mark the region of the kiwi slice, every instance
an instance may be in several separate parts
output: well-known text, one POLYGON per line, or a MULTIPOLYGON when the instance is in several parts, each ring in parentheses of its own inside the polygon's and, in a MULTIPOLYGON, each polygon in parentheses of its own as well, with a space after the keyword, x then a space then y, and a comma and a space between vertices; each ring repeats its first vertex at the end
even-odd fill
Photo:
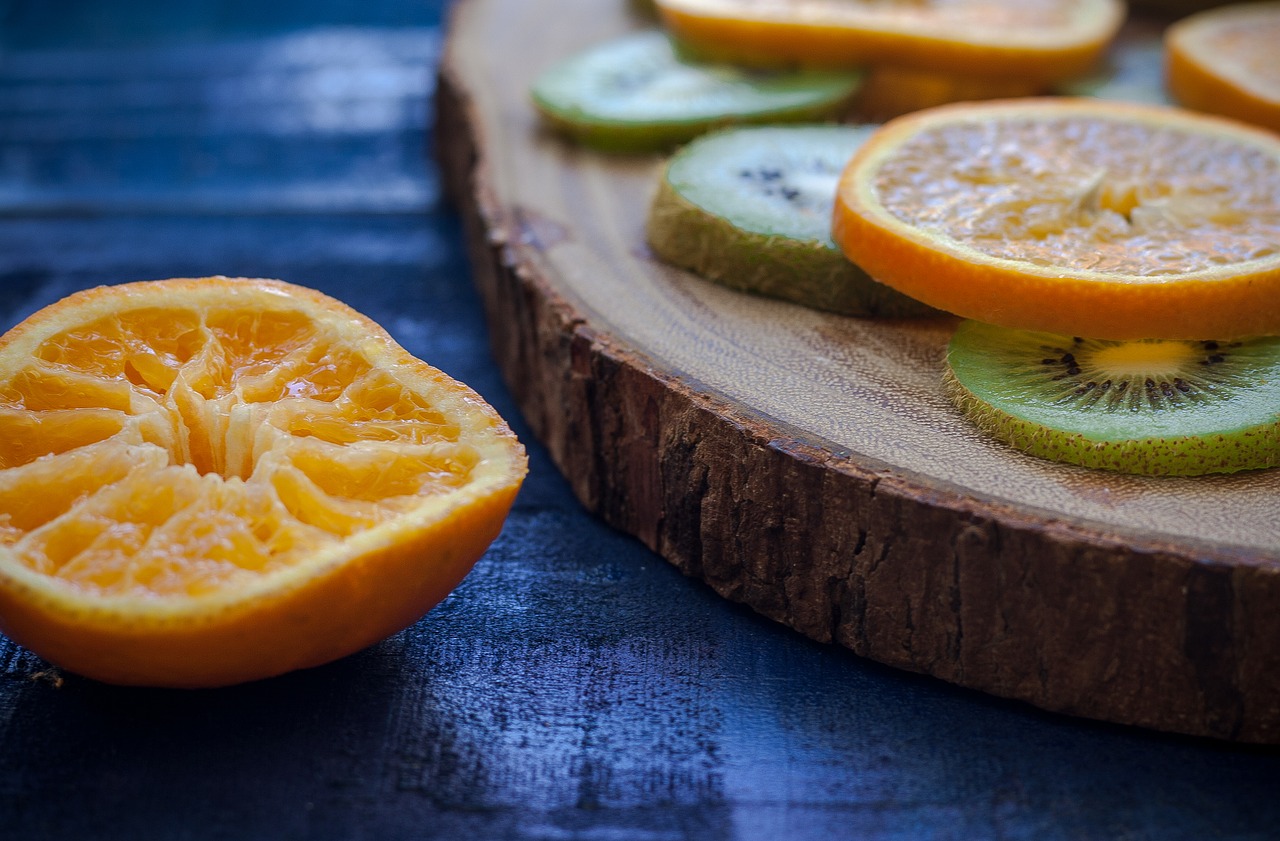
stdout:
POLYGON ((641 31, 597 46, 555 65, 537 78, 531 92, 535 105, 548 123, 582 144, 599 150, 615 152, 649 152, 667 149, 723 124, 812 121, 825 119, 845 111, 863 78, 859 71, 757 71, 722 64, 700 63, 682 56, 664 32, 641 31))
POLYGON ((1280 466, 1280 336, 1228 342, 1159 340, 1123 341, 1099 340, 1009 329, 972 321, 961 322, 949 345, 945 381, 948 393, 965 414, 987 433, 1019 449, 1040 457, 1102 469, 1153 475, 1194 475, 1280 466))
POLYGON ((663 260, 730 287, 846 315, 900 317, 933 314, 937 311, 871 279, 840 252, 831 239, 830 230, 838 178, 848 161, 872 130, 871 126, 811 125, 754 127, 721 130, 696 139, 671 158, 662 173, 647 221, 647 236, 651 249, 663 260))

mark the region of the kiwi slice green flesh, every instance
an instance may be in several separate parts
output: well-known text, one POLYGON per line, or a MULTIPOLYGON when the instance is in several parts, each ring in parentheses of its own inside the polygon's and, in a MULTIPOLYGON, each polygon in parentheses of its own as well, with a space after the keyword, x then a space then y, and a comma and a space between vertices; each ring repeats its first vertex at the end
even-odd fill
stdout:
POLYGON ((974 321, 961 322, 949 345, 945 381, 949 396, 975 424, 998 439, 1033 455, 1088 467, 1150 475, 1198 475, 1280 466, 1280 337, 1264 337, 1231 342, 1146 340, 1129 342, 1097 340, 997 327, 974 321))
POLYGON ((863 79, 860 71, 757 71, 721 64, 700 63, 683 57, 665 33, 649 29, 595 46, 548 69, 535 80, 531 93, 534 103, 546 121, 582 144, 603 151, 639 153, 665 150, 718 126, 747 123, 813 121, 825 119, 845 111, 863 79))
POLYGON ((831 239, 830 230, 838 178, 848 161, 873 129, 869 126, 811 125, 752 127, 721 130, 696 139, 671 158, 662 174, 647 222, 647 236, 651 249, 663 260, 730 287, 846 315, 896 317, 936 314, 935 310, 871 279, 840 252, 831 239))

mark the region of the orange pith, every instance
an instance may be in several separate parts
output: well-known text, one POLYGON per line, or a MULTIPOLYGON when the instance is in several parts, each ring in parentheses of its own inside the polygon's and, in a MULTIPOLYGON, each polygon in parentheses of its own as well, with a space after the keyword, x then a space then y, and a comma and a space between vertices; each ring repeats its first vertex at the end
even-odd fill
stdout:
POLYGON ((325 662, 362 648, 410 624, 453 589, 497 534, 525 472, 524 452, 500 418, 470 390, 410 356, 373 322, 318 292, 275 282, 213 278, 130 284, 81 292, 36 314, 0 339, 0 630, 69 670, 112 682, 181 686, 224 685, 325 662))
POLYGON ((1223 7, 1193 15, 1174 24, 1166 33, 1166 84, 1176 100, 1186 107, 1236 118, 1280 132, 1280 18, 1280 2, 1265 2, 1223 7))
POLYGON ((931 305, 970 318, 1004 326, 1109 339, 1209 339, 1280 333, 1280 138, 1230 121, 1156 106, 1063 99, 961 104, 919 112, 884 125, 859 151, 841 178, 833 223, 834 237, 848 257, 877 279, 931 305))
POLYGON ((1124 17, 1124 6, 1115 0, 952 0, 943 3, 881 2, 874 0, 657 0, 663 23, 675 37, 710 56, 750 64, 801 64, 815 66, 891 66, 983 77, 1013 77, 1049 83, 1088 71, 1115 34, 1124 17))

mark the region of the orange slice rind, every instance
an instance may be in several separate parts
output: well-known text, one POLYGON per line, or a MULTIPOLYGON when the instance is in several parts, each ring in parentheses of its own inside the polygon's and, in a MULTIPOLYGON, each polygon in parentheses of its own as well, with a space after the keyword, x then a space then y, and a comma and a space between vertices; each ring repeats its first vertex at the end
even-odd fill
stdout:
POLYGON ((0 339, 0 630, 55 664, 112 683, 178 686, 225 685, 323 663, 359 650, 408 626, 450 592, 495 538, 525 474, 524 452, 504 422, 474 392, 405 352, 377 324, 318 292, 277 282, 212 278, 129 284, 80 292, 35 314, 0 339))
POLYGON ((833 220, 833 236, 847 256, 876 279, 939 309, 1001 326, 1110 339, 1220 339, 1280 332, 1280 138, 1265 131, 1179 109, 1095 100, 1045 99, 951 105, 912 114, 887 123, 860 149, 842 175, 833 220))

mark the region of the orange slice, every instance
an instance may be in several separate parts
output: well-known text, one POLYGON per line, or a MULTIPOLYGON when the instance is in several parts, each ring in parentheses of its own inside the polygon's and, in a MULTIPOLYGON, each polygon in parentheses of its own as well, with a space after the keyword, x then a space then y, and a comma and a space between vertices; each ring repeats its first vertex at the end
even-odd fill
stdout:
POLYGON ((856 67, 885 65, 908 69, 939 71, 975 77, 1016 77, 1026 81, 1053 82, 1088 71, 1120 27, 1126 10, 1120 0, 951 0, 946 3, 873 0, 656 0, 663 23, 674 36, 697 51, 719 59, 748 64, 791 64, 856 67))
POLYGON ((1280 1, 1227 6, 1198 13, 1176 23, 1166 31, 1166 83, 1173 97, 1186 107, 1236 118, 1280 132, 1280 1))
POLYGON ((847 256, 876 279, 939 309, 1002 326, 1105 339, 1217 339, 1280 333, 1280 137, 1234 122, 1173 108, 1085 99, 1027 99, 943 106, 885 123, 861 148, 840 177, 832 235, 847 256))
POLYGON ((230 684, 328 662, 374 643, 414 622, 456 586, 498 533, 527 469, 523 449, 497 414, 471 390, 411 356, 370 320, 318 292, 273 281, 208 278, 135 283, 80 292, 39 312, 0 338, 0 630, 57 665, 107 682, 191 687, 230 684))

